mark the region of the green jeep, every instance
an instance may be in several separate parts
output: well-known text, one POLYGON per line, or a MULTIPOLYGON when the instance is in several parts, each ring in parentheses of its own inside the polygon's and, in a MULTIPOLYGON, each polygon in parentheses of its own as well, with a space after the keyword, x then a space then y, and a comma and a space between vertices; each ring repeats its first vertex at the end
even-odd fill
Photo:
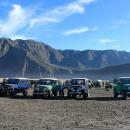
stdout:
POLYGON ((50 78, 43 78, 39 80, 35 88, 34 87, 33 96, 34 97, 42 96, 45 97, 57 96, 58 92, 60 91, 61 85, 60 81, 58 79, 50 78))
POLYGON ((118 98, 118 95, 121 95, 122 99, 125 100, 126 100, 129 95, 130 97, 130 77, 120 77, 116 79, 114 79, 113 84, 114 82, 113 87, 113 92, 114 98, 118 98))

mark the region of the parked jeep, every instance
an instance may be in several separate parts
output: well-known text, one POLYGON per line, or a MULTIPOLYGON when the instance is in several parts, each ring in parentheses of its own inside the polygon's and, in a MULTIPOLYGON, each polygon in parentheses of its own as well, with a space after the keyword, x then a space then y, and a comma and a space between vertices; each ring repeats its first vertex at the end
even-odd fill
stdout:
POLYGON ((113 87, 113 92, 114 98, 118 98, 119 95, 121 95, 122 99, 125 100, 127 99, 127 96, 130 96, 130 77, 121 77, 114 79, 113 84, 114 82, 113 87))
POLYGON ((94 88, 100 88, 101 86, 101 80, 94 80, 94 82, 93 80, 91 84, 92 88, 96 87, 94 88))
POLYGON ((108 89, 112 89, 113 83, 112 81, 104 81, 104 86, 107 92, 108 91, 110 90, 108 89))
POLYGON ((68 96, 70 97, 73 96, 71 97, 76 98, 77 95, 81 95, 80 96, 82 95, 85 100, 88 96, 89 90, 88 83, 88 79, 86 78, 73 78, 70 83, 71 83, 71 85, 68 92, 68 96))
POLYGON ((58 94, 59 91, 60 93, 61 85, 61 84, 59 80, 58 79, 50 78, 43 78, 39 80, 35 88, 34 87, 33 96, 34 97, 42 96, 45 97, 57 96, 58 94))
POLYGON ((5 86, 7 79, 8 78, 4 78, 4 80, 3 78, 0 84, 0 97, 2 95, 3 96, 7 96, 8 92, 8 88, 9 87, 5 86))
POLYGON ((8 87, 7 87, 2 84, 0 84, 0 96, 4 96, 2 95, 6 96, 8 92, 8 87))
POLYGON ((8 92, 11 97, 13 97, 17 95, 17 93, 21 93, 24 95, 22 96, 27 96, 27 91, 31 86, 30 81, 26 78, 9 78, 8 80, 7 78, 5 85, 4 83, 4 87, 8 88, 8 92))

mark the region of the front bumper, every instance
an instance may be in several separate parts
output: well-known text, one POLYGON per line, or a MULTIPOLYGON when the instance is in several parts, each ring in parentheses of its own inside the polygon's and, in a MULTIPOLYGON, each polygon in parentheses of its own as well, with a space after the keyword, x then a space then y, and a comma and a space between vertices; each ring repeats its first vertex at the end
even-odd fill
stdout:
POLYGON ((47 91, 35 91, 34 90, 33 95, 46 95, 50 93, 47 91))
POLYGON ((0 93, 7 93, 9 91, 7 90, 2 89, 1 88, 0 93))
POLYGON ((130 91, 125 93, 128 93, 126 94, 130 96, 130 91))
POLYGON ((81 95, 83 93, 80 91, 73 91, 69 92, 69 95, 81 95))

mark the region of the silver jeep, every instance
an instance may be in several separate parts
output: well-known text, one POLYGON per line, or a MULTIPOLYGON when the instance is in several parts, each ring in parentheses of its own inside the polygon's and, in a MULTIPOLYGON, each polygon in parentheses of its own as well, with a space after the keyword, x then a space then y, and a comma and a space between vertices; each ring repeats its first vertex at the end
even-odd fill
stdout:
POLYGON ((85 99, 88 97, 89 90, 88 83, 88 79, 86 78, 74 78, 72 79, 71 80, 70 84, 71 84, 68 92, 68 96, 70 97, 73 96, 71 97, 76 98, 77 95, 81 95, 80 96, 82 95, 84 100, 85 99))

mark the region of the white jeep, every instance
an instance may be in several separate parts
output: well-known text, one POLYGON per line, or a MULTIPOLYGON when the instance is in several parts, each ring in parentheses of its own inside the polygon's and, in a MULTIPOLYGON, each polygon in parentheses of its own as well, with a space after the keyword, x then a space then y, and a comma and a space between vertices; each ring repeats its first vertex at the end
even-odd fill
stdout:
POLYGON ((76 98, 77 95, 81 95, 80 96, 82 95, 85 100, 88 96, 89 90, 88 83, 88 79, 86 78, 73 78, 72 80, 71 78, 70 84, 71 84, 68 92, 68 96, 70 97, 73 96, 71 97, 76 98))

